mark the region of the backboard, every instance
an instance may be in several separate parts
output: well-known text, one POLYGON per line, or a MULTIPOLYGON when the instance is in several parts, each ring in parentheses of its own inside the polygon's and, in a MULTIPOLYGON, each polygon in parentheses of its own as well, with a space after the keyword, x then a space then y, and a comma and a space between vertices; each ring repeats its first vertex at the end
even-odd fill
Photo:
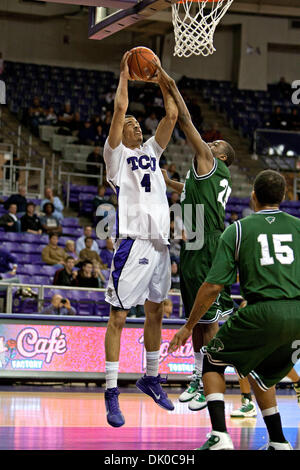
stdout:
POLYGON ((89 7, 89 39, 95 39, 99 40, 111 35, 139 21, 144 20, 161 10, 167 9, 171 4, 171 0, 100 0, 101 6, 93 7, 95 6, 89 7))

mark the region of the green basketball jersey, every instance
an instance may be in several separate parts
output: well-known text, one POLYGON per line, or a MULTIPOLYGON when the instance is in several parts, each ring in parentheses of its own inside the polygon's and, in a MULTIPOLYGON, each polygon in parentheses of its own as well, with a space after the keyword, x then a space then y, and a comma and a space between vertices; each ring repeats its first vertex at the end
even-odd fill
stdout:
POLYGON ((187 234, 188 239, 194 238, 191 234, 191 228, 193 233, 199 230, 200 218, 202 222, 202 229, 206 233, 217 231, 223 232, 224 228, 225 210, 227 201, 231 192, 231 180, 230 173, 225 163, 215 157, 212 170, 207 174, 200 176, 196 172, 194 160, 191 168, 188 172, 186 178, 183 191, 181 195, 181 200, 183 219, 187 234), (202 206, 202 217, 199 217, 197 222, 197 211, 201 210, 202 206))
POLYGON ((249 304, 264 300, 295 299, 300 300, 300 220, 279 210, 263 210, 238 221, 226 229, 220 239, 214 263, 206 279, 207 283, 226 284, 234 284, 238 270, 240 279, 241 293, 249 304))

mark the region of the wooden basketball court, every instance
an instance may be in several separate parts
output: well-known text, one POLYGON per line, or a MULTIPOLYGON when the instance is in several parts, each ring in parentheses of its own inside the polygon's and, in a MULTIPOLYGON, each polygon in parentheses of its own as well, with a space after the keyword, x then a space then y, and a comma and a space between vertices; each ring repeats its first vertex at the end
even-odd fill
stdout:
MULTIPOLYGON (((207 409, 197 412, 188 411, 188 405, 179 402, 178 397, 181 390, 177 389, 168 393, 175 405, 175 411, 168 412, 160 408, 148 397, 140 393, 135 393, 135 389, 125 389, 120 396, 121 408, 126 420, 125 426, 115 429, 106 424, 103 388, 62 389, 40 387, 26 388, 9 387, 0 391, 1 416, 0 425, 0 450, 156 450, 174 450, 181 451, 194 450, 203 444, 210 429, 210 421, 207 409)), ((240 405, 240 394, 229 391, 226 395, 226 412, 228 429, 237 450, 261 450, 265 448, 268 440, 266 429, 259 411, 257 418, 237 419, 230 418, 230 412, 240 405)), ((300 411, 293 391, 282 391, 278 390, 278 403, 285 433, 294 449, 300 449, 299 429, 300 411)))

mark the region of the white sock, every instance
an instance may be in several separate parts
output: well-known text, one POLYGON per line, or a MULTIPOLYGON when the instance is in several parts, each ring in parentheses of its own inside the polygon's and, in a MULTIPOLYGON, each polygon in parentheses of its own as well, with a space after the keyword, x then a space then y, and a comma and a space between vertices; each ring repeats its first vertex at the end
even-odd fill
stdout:
POLYGON ((119 366, 119 362, 110 362, 106 361, 105 364, 106 384, 106 389, 114 388, 117 387, 118 372, 119 366))
POLYGON ((202 377, 203 361, 203 356, 204 356, 202 352, 194 352, 195 366, 196 373, 202 377))
POLYGON ((276 407, 272 407, 267 409, 262 410, 262 416, 264 417, 268 416, 279 413, 278 406, 274 406, 276 407))
POLYGON ((212 401, 224 401, 224 394, 220 393, 213 393, 211 394, 210 394, 206 396, 206 400, 207 402, 212 401))
POLYGON ((158 376, 159 362, 160 351, 153 351, 151 352, 146 352, 146 375, 148 376, 152 376, 156 377, 158 376))

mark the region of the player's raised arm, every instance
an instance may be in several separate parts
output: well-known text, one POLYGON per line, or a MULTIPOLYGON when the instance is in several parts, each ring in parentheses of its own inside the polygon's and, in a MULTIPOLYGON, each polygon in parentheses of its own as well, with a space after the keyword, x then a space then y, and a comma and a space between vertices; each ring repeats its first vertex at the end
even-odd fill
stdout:
POLYGON ((198 168, 200 167, 201 172, 205 173, 211 170, 213 163, 213 155, 207 143, 202 139, 200 134, 192 122, 191 116, 182 96, 179 91, 175 82, 158 64, 161 80, 168 89, 174 100, 178 109, 178 121, 182 130, 184 133, 189 143, 195 152, 198 163, 198 168))
POLYGON ((163 80, 162 81, 159 73, 157 80, 161 90, 163 97, 165 110, 166 114, 164 118, 160 122, 157 128, 155 135, 155 139, 162 149, 166 148, 170 140, 175 126, 177 121, 178 114, 178 110, 175 102, 168 88, 163 80))
POLYGON ((115 97, 114 106, 114 111, 108 137, 108 143, 112 149, 116 148, 121 143, 125 117, 129 102, 128 101, 128 80, 130 79, 127 61, 130 54, 129 52, 126 52, 123 57, 121 61, 120 68, 120 75, 119 82, 116 93, 115 97))
POLYGON ((172 189, 180 194, 182 193, 184 187, 184 183, 180 182, 170 179, 168 175, 166 170, 163 169, 161 170, 166 184, 166 186, 172 188, 172 189))
POLYGON ((188 338, 191 336, 193 329, 197 323, 210 307, 212 305, 216 298, 223 288, 223 285, 211 284, 204 282, 201 287, 200 287, 196 298, 189 318, 185 325, 175 334, 169 345, 168 352, 173 352, 178 349, 182 346, 184 346, 188 338))

